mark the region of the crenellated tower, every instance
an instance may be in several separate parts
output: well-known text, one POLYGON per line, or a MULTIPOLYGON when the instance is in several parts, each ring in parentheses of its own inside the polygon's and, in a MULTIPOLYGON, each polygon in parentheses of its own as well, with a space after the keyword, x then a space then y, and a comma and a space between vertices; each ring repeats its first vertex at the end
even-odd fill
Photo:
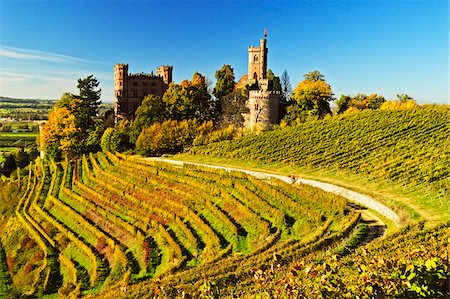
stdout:
POLYGON ((172 72, 173 66, 163 65, 156 69, 156 73, 157 75, 162 77, 163 79, 164 84, 169 85, 172 81, 172 72))
POLYGON ((262 38, 260 41, 260 47, 254 46, 249 46, 248 51, 248 78, 255 80, 266 79, 267 73, 267 58, 268 50, 266 44, 266 39, 262 38))
POLYGON ((250 46, 248 49, 248 82, 251 87, 249 94, 249 98, 247 102, 247 106, 250 112, 244 115, 245 122, 245 126, 251 129, 258 127, 264 129, 274 124, 278 123, 280 100, 280 91, 273 91, 267 75, 267 62, 268 52, 266 36, 267 35, 265 30, 264 38, 260 39, 260 46, 250 46))

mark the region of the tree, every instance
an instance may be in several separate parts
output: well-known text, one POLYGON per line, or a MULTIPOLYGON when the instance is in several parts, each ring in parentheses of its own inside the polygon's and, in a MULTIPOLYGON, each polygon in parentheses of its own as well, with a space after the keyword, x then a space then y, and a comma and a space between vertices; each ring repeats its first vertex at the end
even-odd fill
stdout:
POLYGON ((137 109, 135 114, 135 118, 131 124, 130 129, 130 142, 135 143, 140 133, 144 127, 147 127, 156 122, 161 122, 167 118, 167 114, 166 107, 165 103, 160 96, 150 94, 144 98, 141 105, 137 109))
POLYGON ((22 149, 20 149, 14 153, 16 157, 15 159, 16 161, 17 167, 24 168, 29 164, 30 160, 30 155, 22 149))
POLYGON ((311 116, 316 116, 319 118, 323 118, 326 114, 331 114, 330 101, 334 100, 333 94, 330 85, 324 81, 324 77, 319 71, 314 71, 305 75, 305 80, 299 83, 294 92, 292 97, 293 101, 292 105, 296 105, 296 107, 288 109, 290 114, 288 118, 293 119, 298 118, 294 114, 298 113, 302 111, 311 116))
POLYGON ((188 97, 193 99, 191 106, 191 111, 194 117, 200 122, 207 121, 213 119, 215 114, 216 107, 216 103, 212 101, 212 98, 208 91, 208 84, 205 76, 195 71, 192 78, 191 83, 188 89, 188 97))
POLYGON ((336 101, 337 113, 339 114, 343 113, 348 109, 350 108, 350 104, 352 99, 349 95, 341 95, 341 97, 336 101))
POLYGON ((4 155, 4 159, 0 164, 0 175, 10 176, 10 175, 17 167, 16 161, 13 154, 11 153, 4 155))
POLYGON ((83 103, 88 109, 90 117, 95 117, 98 113, 101 102, 100 98, 101 96, 101 89, 97 89, 99 85, 99 81, 91 75, 83 79, 78 79, 78 83, 77 87, 80 92, 80 97, 83 101, 83 103))
POLYGON ((112 152, 123 151, 130 147, 129 138, 127 134, 126 135, 126 130, 124 126, 119 126, 114 128, 110 127, 106 129, 101 138, 101 146, 102 150, 106 150, 112 152))
POLYGON ((222 97, 221 102, 221 116, 220 120, 223 127, 227 126, 231 124, 236 127, 240 127, 244 123, 244 119, 243 114, 248 113, 249 109, 246 105, 247 97, 243 95, 243 93, 238 89, 227 95, 222 97))
POLYGON ((184 120, 182 121, 168 120, 161 123, 155 123, 148 127, 143 129, 136 142, 136 149, 143 154, 148 156, 161 155, 167 153, 176 153, 182 151, 184 146, 192 144, 195 136, 198 123, 196 120, 184 120))
POLYGON ((281 83, 280 81, 281 87, 280 110, 280 121, 286 115, 287 111, 288 110, 286 110, 292 94, 292 88, 288 74, 286 70, 283 71, 281 78, 281 83))
POLYGON ((279 77, 274 75, 273 71, 270 68, 267 72, 267 79, 269 79, 269 89, 273 91, 277 91, 281 92, 281 84, 280 79, 279 77))
POLYGON ((414 100, 414 98, 413 98, 408 95, 403 93, 400 93, 395 96, 397 96, 397 100, 402 103, 404 103, 411 100, 414 100))
POLYGON ((171 83, 164 94, 162 99, 165 105, 166 111, 166 117, 175 120, 183 120, 195 118, 201 121, 205 121, 214 117, 216 106, 208 92, 208 87, 206 79, 202 74, 195 72, 191 81, 185 80, 178 84, 171 83))
POLYGON ((233 92, 236 83, 235 82, 235 78, 233 70, 230 65, 225 64, 224 66, 215 73, 215 78, 217 79, 215 87, 213 91, 213 94, 215 97, 220 99, 222 97, 233 92))
POLYGON ((325 76, 318 71, 316 70, 313 71, 308 73, 304 75, 305 82, 306 81, 314 82, 319 81, 325 81, 324 77, 325 76))
POLYGON ((360 111, 365 109, 369 109, 373 110, 375 109, 379 109, 385 101, 384 97, 375 93, 370 95, 362 94, 358 94, 352 97, 349 95, 341 95, 340 99, 336 102, 337 110, 337 114, 341 114, 345 112, 350 109, 352 111, 360 111))
POLYGON ((83 147, 82 140, 79 140, 80 134, 79 135, 80 129, 76 125, 75 115, 71 111, 64 107, 60 108, 54 108, 49 115, 49 118, 42 128, 39 138, 40 148, 46 153, 46 157, 52 158, 56 160, 60 160, 63 157, 73 158, 82 152, 83 147))

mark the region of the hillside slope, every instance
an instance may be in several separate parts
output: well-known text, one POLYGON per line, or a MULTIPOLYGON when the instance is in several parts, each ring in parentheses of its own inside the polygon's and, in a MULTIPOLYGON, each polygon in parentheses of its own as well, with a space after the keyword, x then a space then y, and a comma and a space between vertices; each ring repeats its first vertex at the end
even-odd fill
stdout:
POLYGON ((293 127, 280 128, 257 135, 250 135, 231 141, 225 141, 191 149, 188 154, 177 156, 178 160, 221 162, 227 165, 235 165, 286 172, 293 174, 308 174, 314 177, 320 176, 327 180, 332 180, 345 185, 350 184, 365 191, 381 192, 380 200, 386 200, 392 207, 404 205, 414 219, 418 214, 427 220, 444 221, 450 220, 447 208, 450 203, 450 106, 430 106, 404 111, 363 111, 359 113, 306 123, 293 127))

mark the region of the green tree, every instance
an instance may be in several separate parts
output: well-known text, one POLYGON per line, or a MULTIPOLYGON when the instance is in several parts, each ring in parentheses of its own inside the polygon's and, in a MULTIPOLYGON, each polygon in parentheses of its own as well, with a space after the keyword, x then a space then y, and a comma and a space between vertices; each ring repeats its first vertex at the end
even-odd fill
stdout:
POLYGON ((306 81, 314 82, 319 81, 325 81, 325 77, 324 75, 320 73, 320 71, 315 70, 313 71, 308 73, 304 75, 305 82, 306 81))
POLYGON ((165 103, 160 96, 150 94, 144 98, 141 105, 137 109, 135 114, 135 118, 130 126, 130 142, 135 143, 140 133, 144 127, 147 127, 156 122, 161 122, 167 118, 166 104, 165 103))
POLYGON ((217 98, 221 98, 224 96, 233 92, 236 84, 233 69, 230 65, 225 64, 224 66, 215 73, 215 77, 217 81, 213 91, 213 95, 217 98))
POLYGON ((65 93, 57 103, 52 107, 57 109, 62 108, 68 109, 70 113, 74 115, 75 119, 75 127, 78 129, 75 137, 78 143, 77 155, 82 153, 96 151, 100 150, 100 139, 105 129, 106 128, 98 115, 99 107, 101 103, 100 99, 101 93, 101 89, 98 90, 99 82, 92 74, 84 79, 78 79, 78 87, 81 95, 74 95, 70 93, 65 93))
POLYGON ((208 91, 208 85, 206 79, 206 77, 199 73, 195 72, 190 83, 187 87, 185 93, 186 91, 188 97, 193 99, 190 109, 191 109, 191 114, 189 118, 196 118, 200 122, 207 121, 214 118, 215 106, 216 103, 212 101, 212 98, 208 91))
POLYGON ((78 83, 77 87, 80 92, 80 97, 88 110, 89 116, 92 118, 97 116, 101 102, 100 98, 101 96, 101 89, 97 89, 100 83, 93 75, 91 75, 83 79, 78 79, 78 83))
POLYGON ((11 154, 6 154, 3 161, 0 165, 0 175, 2 175, 9 176, 17 167, 16 161, 14 155, 10 153, 11 154))
POLYGON ((126 150, 126 149, 130 148, 129 138, 126 132, 126 128, 120 125, 115 128, 110 127, 105 130, 101 138, 101 146, 102 150, 106 150, 111 152, 122 151, 126 150))
POLYGON ((231 125, 235 127, 240 127, 244 124, 244 119, 243 114, 248 113, 249 109, 246 105, 247 98, 240 90, 236 90, 222 97, 221 103, 221 113, 220 120, 222 128, 231 125))
POLYGON ((277 91, 281 92, 281 82, 279 77, 274 75, 273 71, 270 68, 267 72, 267 77, 269 80, 269 84, 270 90, 277 91))
POLYGON ((280 108, 280 120, 284 118, 287 112, 287 108, 289 104, 291 98, 292 92, 292 88, 289 76, 286 69, 282 74, 280 82, 281 86, 280 108))
POLYGON ((349 95, 341 95, 339 99, 336 102, 337 113, 339 114, 343 113, 348 109, 350 108, 350 104, 352 99, 349 95))
POLYGON ((209 94, 206 79, 204 76, 197 72, 195 72, 191 81, 185 80, 178 84, 171 83, 164 94, 162 99, 165 105, 165 117, 176 120, 183 120, 195 118, 199 119, 201 121, 206 121, 214 117, 214 112, 216 109, 216 105, 209 94))
POLYGON ((402 103, 404 103, 411 100, 414 100, 414 98, 412 98, 412 97, 408 95, 403 93, 400 93, 396 95, 398 101, 402 103))
POLYGON ((17 166, 17 167, 24 168, 29 164, 30 160, 30 155, 22 149, 19 149, 19 150, 15 152, 15 158, 17 166))

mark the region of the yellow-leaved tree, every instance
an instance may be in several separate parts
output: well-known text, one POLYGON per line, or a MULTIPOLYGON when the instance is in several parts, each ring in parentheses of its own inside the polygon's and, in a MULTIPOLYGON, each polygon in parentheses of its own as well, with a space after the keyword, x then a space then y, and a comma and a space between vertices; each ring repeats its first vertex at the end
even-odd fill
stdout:
POLYGON ((323 75, 318 71, 314 71, 304 75, 305 80, 300 82, 295 89, 292 96, 292 104, 287 109, 287 114, 286 119, 288 122, 299 121, 304 121, 309 116, 316 118, 323 118, 326 114, 331 114, 330 101, 334 100, 334 95, 329 84, 325 80, 323 75))
POLYGON ((48 120, 41 129, 39 140, 40 149, 45 152, 46 156, 59 160, 64 157, 72 158, 78 153, 80 145, 80 140, 78 140, 77 136, 80 130, 76 125, 76 117, 68 108, 63 107, 61 108, 54 108, 50 114, 48 120))

